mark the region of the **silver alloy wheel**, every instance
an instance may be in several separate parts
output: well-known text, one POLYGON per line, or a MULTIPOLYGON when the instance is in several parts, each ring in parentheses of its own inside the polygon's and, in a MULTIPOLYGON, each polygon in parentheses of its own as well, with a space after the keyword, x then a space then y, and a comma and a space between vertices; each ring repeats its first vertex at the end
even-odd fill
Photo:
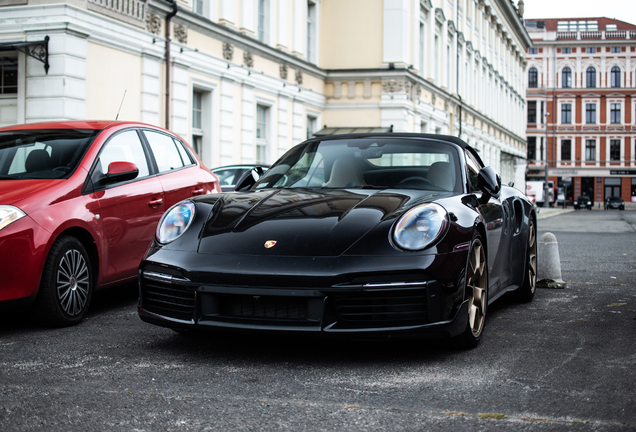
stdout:
POLYGON ((59 302, 64 312, 70 316, 75 316, 82 313, 87 301, 90 287, 89 276, 89 268, 81 252, 75 249, 69 249, 64 255, 59 263, 57 271, 57 280, 56 289, 59 302))
POLYGON ((536 289, 537 267, 537 252, 536 233, 533 220, 531 220, 529 225, 528 248, 528 264, 527 262, 528 272, 527 276, 528 280, 528 283, 531 293, 534 293, 536 289))
POLYGON ((469 326, 474 337, 479 337, 483 329, 487 304, 487 274, 485 254, 481 241, 477 238, 473 243, 470 254, 466 277, 467 283, 467 293, 469 301, 469 326))

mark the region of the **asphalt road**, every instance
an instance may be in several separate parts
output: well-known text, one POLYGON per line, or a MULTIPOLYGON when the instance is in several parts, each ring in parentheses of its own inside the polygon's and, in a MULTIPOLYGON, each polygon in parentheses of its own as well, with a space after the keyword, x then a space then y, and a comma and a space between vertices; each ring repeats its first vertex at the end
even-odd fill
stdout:
POLYGON ((539 234, 549 231, 557 236, 566 290, 540 289, 532 304, 517 304, 507 298, 490 308, 484 340, 472 351, 456 351, 440 343, 408 341, 386 343, 247 336, 185 336, 141 322, 137 316, 135 285, 96 294, 87 320, 77 327, 62 329, 38 328, 20 315, 0 316, 0 431, 253 431, 482 430, 595 431, 636 430, 636 211, 608 212, 595 210, 568 213, 538 220, 539 234))

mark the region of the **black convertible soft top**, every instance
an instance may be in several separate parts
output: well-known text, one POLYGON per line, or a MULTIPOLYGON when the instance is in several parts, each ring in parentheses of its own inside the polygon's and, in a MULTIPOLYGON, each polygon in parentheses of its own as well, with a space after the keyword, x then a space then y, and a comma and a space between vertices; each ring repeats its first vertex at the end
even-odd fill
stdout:
POLYGON ((467 151, 471 152, 482 165, 484 164, 479 155, 478 152, 467 143, 458 137, 448 135, 415 133, 408 133, 404 132, 400 133, 390 133, 367 133, 337 134, 317 137, 307 140, 307 142, 316 141, 325 141, 347 139, 377 137, 396 138, 410 138, 429 139, 445 141, 455 144, 467 151))

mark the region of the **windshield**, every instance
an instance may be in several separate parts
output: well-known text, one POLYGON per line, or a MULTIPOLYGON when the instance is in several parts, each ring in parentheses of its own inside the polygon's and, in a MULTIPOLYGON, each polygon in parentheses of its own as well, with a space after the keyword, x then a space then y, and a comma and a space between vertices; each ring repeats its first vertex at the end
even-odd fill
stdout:
POLYGON ((65 178, 74 171, 91 143, 99 131, 95 130, 61 129, 54 129, 50 130, 29 130, 0 132, 0 180, 7 179, 54 179, 65 178))
POLYGON ((586 196, 579 196, 577 199, 577 201, 585 202, 590 201, 590 200, 591 199, 586 196))
POLYGON ((255 188, 316 188, 339 189, 343 188, 398 189, 411 189, 453 192, 461 192, 461 180, 457 149, 453 146, 436 140, 383 137, 358 138, 312 142, 294 147, 287 153, 256 183, 255 188))

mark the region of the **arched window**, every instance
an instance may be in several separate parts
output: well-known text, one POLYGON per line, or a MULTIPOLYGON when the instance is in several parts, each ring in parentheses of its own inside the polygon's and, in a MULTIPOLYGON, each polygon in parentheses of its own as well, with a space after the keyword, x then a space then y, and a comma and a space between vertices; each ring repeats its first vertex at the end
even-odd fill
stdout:
POLYGON ((593 67, 588 67, 586 73, 586 86, 589 88, 595 88, 596 86, 596 69, 593 67))
POLYGON ((537 68, 533 67, 529 69, 528 76, 528 87, 531 88, 537 88, 538 86, 538 73, 537 68))
POLYGON ((571 88, 572 84, 572 75, 571 70, 569 67, 565 67, 562 71, 562 87, 565 88, 571 88))
POLYGON ((621 72, 619 67, 618 66, 614 66, 611 70, 611 87, 620 87, 621 85, 621 72))

